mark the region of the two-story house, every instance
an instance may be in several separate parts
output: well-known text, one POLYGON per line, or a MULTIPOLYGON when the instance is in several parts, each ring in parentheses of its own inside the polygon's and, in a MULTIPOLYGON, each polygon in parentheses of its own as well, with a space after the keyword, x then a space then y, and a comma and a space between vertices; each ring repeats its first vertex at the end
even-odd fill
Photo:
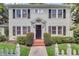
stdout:
POLYGON ((8 6, 9 8, 9 36, 10 40, 15 39, 16 39, 16 36, 20 35, 24 36, 22 35, 26 35, 26 33, 31 32, 35 33, 34 34, 34 39, 39 39, 39 38, 43 39, 43 36, 45 32, 47 32, 51 34, 53 37, 53 35, 56 36, 73 36, 73 31, 70 31, 70 28, 72 24, 71 17, 71 11, 70 13, 71 9, 70 6, 62 4, 59 5, 55 4, 13 4, 8 6))

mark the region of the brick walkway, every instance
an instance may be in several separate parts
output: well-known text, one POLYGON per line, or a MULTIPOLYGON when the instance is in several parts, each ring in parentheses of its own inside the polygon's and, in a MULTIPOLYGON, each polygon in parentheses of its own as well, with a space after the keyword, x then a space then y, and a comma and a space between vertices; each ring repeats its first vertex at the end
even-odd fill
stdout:
POLYGON ((29 56, 47 56, 47 54, 46 47, 44 46, 32 46, 30 51, 29 56))

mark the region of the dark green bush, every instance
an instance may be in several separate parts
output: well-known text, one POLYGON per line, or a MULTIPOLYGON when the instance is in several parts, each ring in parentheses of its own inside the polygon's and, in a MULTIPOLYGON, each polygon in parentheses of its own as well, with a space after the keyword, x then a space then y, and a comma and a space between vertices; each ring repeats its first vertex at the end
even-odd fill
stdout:
POLYGON ((52 40, 53 43, 75 43, 75 39, 73 37, 69 37, 59 36, 53 36, 51 40, 52 40))
POLYGON ((0 35, 0 42, 5 41, 7 41, 8 40, 6 36, 2 35, 0 35))
POLYGON ((17 43, 22 44, 20 45, 25 45, 26 37, 27 36, 17 36, 17 43))
POLYGON ((52 45, 51 36, 49 33, 44 33, 44 41, 46 46, 52 45))
POLYGON ((24 43, 28 46, 32 46, 33 43, 34 33, 29 33, 27 34, 26 43, 24 43))
POLYGON ((32 46, 33 42, 33 37, 34 37, 33 33, 27 33, 27 35, 25 36, 17 36, 17 43, 21 44, 22 45, 32 46))

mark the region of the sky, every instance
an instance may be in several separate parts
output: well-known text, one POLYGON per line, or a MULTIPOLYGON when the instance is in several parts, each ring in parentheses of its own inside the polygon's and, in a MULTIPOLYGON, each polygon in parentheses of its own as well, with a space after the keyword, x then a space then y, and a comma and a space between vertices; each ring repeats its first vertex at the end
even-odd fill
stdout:
POLYGON ((0 0, 0 3, 79 3, 79 0, 0 0))

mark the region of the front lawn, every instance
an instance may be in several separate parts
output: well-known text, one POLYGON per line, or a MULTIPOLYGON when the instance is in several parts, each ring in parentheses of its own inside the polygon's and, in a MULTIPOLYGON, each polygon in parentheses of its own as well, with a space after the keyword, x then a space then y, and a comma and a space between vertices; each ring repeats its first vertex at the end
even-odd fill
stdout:
MULTIPOLYGON (((8 48, 10 50, 11 49, 15 50, 16 46, 15 44, 2 43, 1 41, 0 45, 0 49, 4 49, 8 48)), ((31 48, 21 45, 19 46, 21 46, 20 51, 21 54, 19 55, 24 56, 28 56, 30 49, 31 48)))
MULTIPOLYGON (((52 46, 48 46, 46 47, 48 55, 49 56, 54 56, 55 55, 55 51, 54 44, 52 46)), ((63 49, 65 51, 65 55, 66 53, 67 45, 65 44, 58 44, 59 50, 60 51, 63 49)), ((77 50, 77 54, 78 54, 79 46, 79 44, 71 44, 71 48, 77 50)))

